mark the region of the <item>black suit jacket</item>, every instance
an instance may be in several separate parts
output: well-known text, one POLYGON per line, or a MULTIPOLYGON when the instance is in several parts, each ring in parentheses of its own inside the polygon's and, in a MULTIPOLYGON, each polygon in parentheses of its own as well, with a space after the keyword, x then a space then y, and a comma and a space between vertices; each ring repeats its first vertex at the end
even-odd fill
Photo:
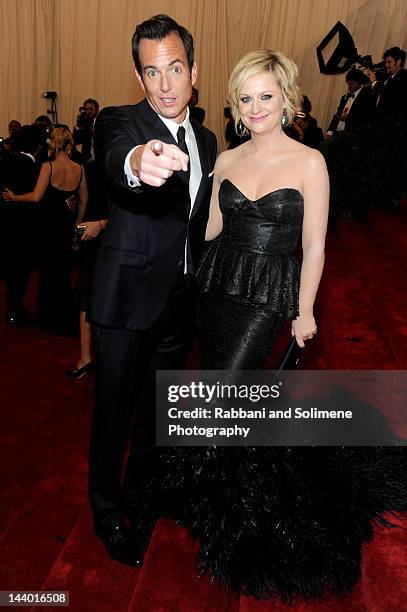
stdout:
MULTIPOLYGON (((23 153, 16 153, 8 156, 0 161, 0 186, 2 190, 5 186, 18 195, 33 191, 40 171, 40 166, 27 155, 23 153)), ((37 218, 38 205, 31 203, 9 202, 3 201, 0 191, 0 205, 1 227, 4 232, 5 240, 10 241, 15 240, 20 236, 35 235, 36 230, 33 225, 37 218)))
POLYGON ((381 120, 393 116, 407 115, 407 69, 400 69, 395 75, 384 82, 377 82, 372 88, 374 97, 377 102, 376 109, 376 119, 381 120))
POLYGON ((95 127, 94 144, 96 161, 105 178, 110 220, 104 232, 95 271, 92 304, 90 315, 93 320, 103 325, 128 329, 148 329, 159 317, 167 303, 179 276, 183 273, 185 241, 188 237, 188 270, 196 269, 204 250, 204 239, 209 210, 209 204, 212 187, 212 173, 216 157, 216 139, 214 134, 191 119, 197 143, 202 171, 202 178, 190 217, 186 203, 189 198, 188 186, 185 172, 176 172, 159 188, 143 184, 139 187, 130 187, 124 171, 125 158, 133 147, 156 138, 168 144, 176 144, 173 136, 145 99, 137 105, 105 108, 98 116, 95 127))
MULTIPOLYGON (((349 111, 345 123, 345 130, 351 130, 360 127, 369 123, 373 120, 375 111, 375 100, 370 86, 362 86, 349 111)), ((336 112, 333 117, 327 131, 335 132, 337 128, 348 98, 347 99, 347 94, 342 96, 336 112)))

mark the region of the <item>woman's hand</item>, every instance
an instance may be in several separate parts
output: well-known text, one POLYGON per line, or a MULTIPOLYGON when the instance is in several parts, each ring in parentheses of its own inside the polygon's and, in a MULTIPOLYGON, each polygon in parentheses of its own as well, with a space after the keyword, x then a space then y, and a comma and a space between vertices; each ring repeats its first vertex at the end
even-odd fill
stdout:
POLYGON ((2 193, 3 199, 7 201, 14 201, 14 198, 15 194, 10 190, 6 188, 5 188, 3 192, 2 193))
POLYGON ((99 234, 102 228, 102 225, 100 221, 89 221, 79 225, 76 227, 84 227, 86 228, 84 232, 81 237, 81 240, 84 241, 96 238, 99 234))
POLYGON ((305 341, 313 338, 317 332, 317 328, 314 317, 312 313, 304 313, 306 314, 301 314, 294 320, 292 322, 291 332, 293 337, 295 336, 298 345, 302 348, 305 346, 305 341))

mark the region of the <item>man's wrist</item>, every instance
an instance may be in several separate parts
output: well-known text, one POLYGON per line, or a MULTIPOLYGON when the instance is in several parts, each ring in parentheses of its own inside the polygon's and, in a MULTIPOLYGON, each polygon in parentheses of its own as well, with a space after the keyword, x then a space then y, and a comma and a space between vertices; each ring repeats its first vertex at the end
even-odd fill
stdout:
POLYGON ((133 160, 133 156, 136 151, 142 147, 144 148, 144 145, 138 145, 130 150, 127 155, 125 160, 124 167, 124 172, 127 178, 128 186, 132 188, 140 187, 140 181, 138 177, 137 167, 133 168, 135 162, 133 160))
POLYGON ((130 157, 129 163, 132 173, 135 177, 139 178, 139 174, 140 160, 142 154, 144 150, 145 145, 141 145, 136 148, 132 153, 130 157))

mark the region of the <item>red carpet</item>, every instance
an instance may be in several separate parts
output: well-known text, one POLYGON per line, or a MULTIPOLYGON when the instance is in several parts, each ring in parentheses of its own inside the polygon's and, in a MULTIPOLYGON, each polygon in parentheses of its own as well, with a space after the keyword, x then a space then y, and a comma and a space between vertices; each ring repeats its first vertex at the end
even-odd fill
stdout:
MULTIPOLYGON (((77 356, 78 340, 50 335, 34 326, 7 330, 1 322, 0 336, 1 416, 0 446, 2 473, 0 493, 0 590, 70 590, 70 610, 108 612, 210 612, 214 611, 269 612, 398 612, 407 611, 407 524, 391 529, 375 528, 376 536, 364 549, 361 579, 351 594, 344 599, 326 598, 320 601, 298 602, 292 608, 279 602, 261 602, 229 594, 204 577, 198 578, 194 558, 197 547, 186 531, 167 520, 159 520, 142 568, 135 570, 112 562, 93 533, 87 501, 87 450, 93 387, 87 379, 73 383, 64 376, 64 369, 72 366, 77 356)), ((366 223, 342 220, 328 238, 326 267, 318 299, 318 323, 320 332, 304 354, 304 367, 311 369, 407 369, 407 214, 372 211, 366 223)), ((33 277, 30 299, 33 303, 35 282, 33 277)))

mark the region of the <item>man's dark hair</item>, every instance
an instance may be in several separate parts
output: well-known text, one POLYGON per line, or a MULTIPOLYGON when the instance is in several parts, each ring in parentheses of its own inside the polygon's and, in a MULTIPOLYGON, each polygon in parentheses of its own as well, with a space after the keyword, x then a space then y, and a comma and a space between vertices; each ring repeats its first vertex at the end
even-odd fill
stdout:
POLYGON ((34 124, 41 124, 49 126, 52 126, 52 122, 50 118, 46 115, 40 115, 35 119, 34 124))
POLYGON ((173 32, 177 33, 181 40, 185 50, 187 58, 189 70, 191 71, 194 63, 194 51, 193 38, 189 31, 167 15, 163 14, 159 14, 143 22, 137 26, 132 38, 132 50, 133 60, 138 73, 142 78, 142 69, 140 60, 139 49, 140 41, 143 39, 155 40, 160 41, 173 32))
POLYGON ((359 70, 356 68, 351 68, 347 73, 345 78, 347 82, 352 81, 354 81, 362 85, 368 82, 369 80, 367 76, 363 74, 361 70, 359 70))
POLYGON ((83 102, 83 106, 85 106, 87 104, 92 104, 98 112, 99 108, 99 104, 97 100, 90 98, 88 99, 87 99, 83 102))
POLYGON ((35 155, 40 147, 42 137, 42 133, 41 126, 37 125, 24 125, 13 137, 13 147, 15 151, 29 153, 35 155))
POLYGON ((403 68, 405 63, 406 56, 406 52, 400 48, 398 47, 391 47, 384 52, 383 56, 383 60, 384 60, 388 57, 392 57, 395 61, 401 60, 401 68, 403 68))

